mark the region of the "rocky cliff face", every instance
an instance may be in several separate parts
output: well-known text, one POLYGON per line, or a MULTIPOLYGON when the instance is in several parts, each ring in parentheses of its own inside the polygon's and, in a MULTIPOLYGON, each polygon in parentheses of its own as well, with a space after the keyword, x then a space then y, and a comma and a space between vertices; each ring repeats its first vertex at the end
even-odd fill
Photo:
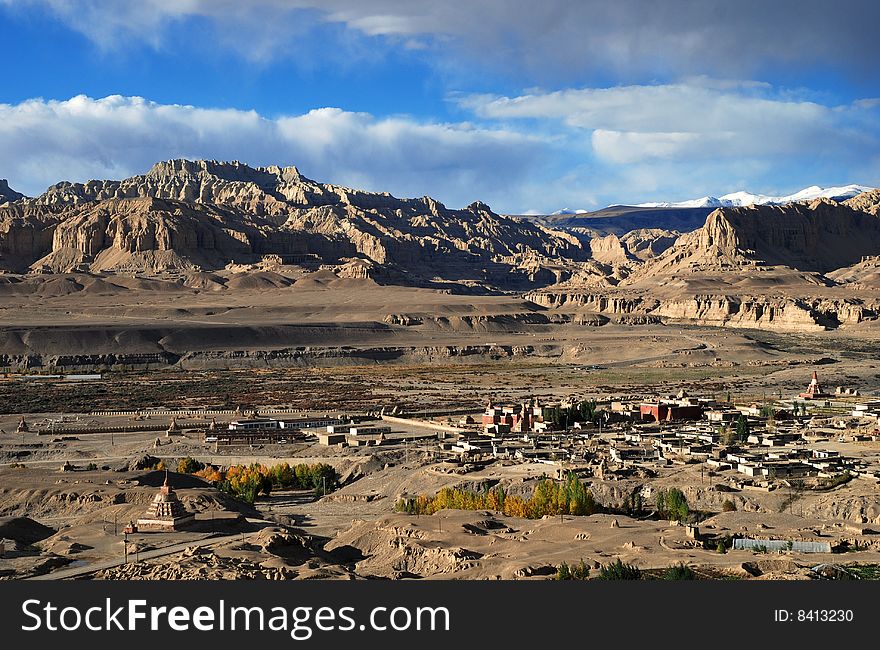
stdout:
POLYGON ((880 212, 880 189, 874 189, 874 190, 860 194, 850 199, 844 201, 844 205, 856 210, 864 212, 869 214, 876 215, 880 212))
POLYGON ((592 291, 546 288, 531 293, 526 296, 532 302, 548 309, 580 308, 630 321, 631 316, 644 316, 647 322, 678 322, 720 327, 758 328, 791 332, 813 332, 852 326, 869 321, 876 321, 880 315, 880 298, 875 295, 861 298, 797 297, 777 295, 688 294, 677 296, 652 296, 649 292, 592 291))
POLYGON ((679 321, 691 321, 697 324, 719 326, 774 329, 788 331, 820 331, 839 324, 835 316, 830 316, 803 299, 785 299, 756 296, 733 297, 729 296, 696 296, 679 300, 665 300, 651 313, 664 318, 679 321))
POLYGON ((620 238, 620 242, 624 245, 630 256, 642 261, 646 261, 656 257, 672 246, 681 234, 677 232, 655 228, 631 230, 620 238))
POLYGON ((780 265, 799 270, 825 273, 857 263, 865 256, 876 255, 880 249, 880 217, 823 198, 808 204, 791 204, 783 206, 757 206, 718 209, 711 213, 702 228, 682 236, 671 248, 643 268, 635 279, 651 276, 725 271, 755 265, 780 265))
POLYGON ((213 206, 146 197, 134 199, 111 199, 84 204, 73 210, 57 223, 53 231, 51 251, 30 266, 34 269, 46 272, 66 272, 83 267, 93 272, 119 271, 148 273, 175 270, 222 267, 230 261, 246 259, 268 249, 283 254, 291 254, 306 246, 292 234, 276 232, 272 225, 257 218, 213 206))
POLYGON ((827 200, 785 205, 717 209, 708 216, 703 227, 680 236, 673 245, 655 257, 638 261, 627 238, 611 235, 591 240, 592 256, 625 271, 616 285, 602 289, 594 282, 579 282, 579 275, 564 283, 532 292, 528 299, 548 309, 575 306, 618 317, 640 315, 665 321, 729 327, 759 328, 803 332, 853 327, 879 319, 880 301, 876 290, 880 285, 880 216, 870 212, 878 203, 880 192, 868 192, 842 204, 827 200))
POLYGON ((618 236, 614 234, 610 234, 606 236, 593 238, 590 242, 590 246, 593 259, 608 265, 631 265, 635 259, 623 244, 618 236))
POLYGON ((36 206, 27 206, 16 203, 0 206, 0 269, 15 272, 26 272, 33 261, 46 254, 51 250, 54 229, 63 217, 59 214, 49 213, 36 206))

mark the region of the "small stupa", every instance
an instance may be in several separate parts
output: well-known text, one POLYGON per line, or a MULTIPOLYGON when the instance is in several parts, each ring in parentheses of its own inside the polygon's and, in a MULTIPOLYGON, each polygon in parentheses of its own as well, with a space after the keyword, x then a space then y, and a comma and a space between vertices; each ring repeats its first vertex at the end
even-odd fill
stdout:
POLYGON ((167 532, 179 530, 194 520, 194 514, 188 512, 170 485, 168 472, 166 471, 165 482, 153 499, 144 517, 137 520, 136 525, 138 532, 167 532))
POLYGON ((800 393, 799 397, 806 399, 819 399, 831 396, 824 391, 819 383, 816 371, 813 371, 811 380, 805 392, 800 393))

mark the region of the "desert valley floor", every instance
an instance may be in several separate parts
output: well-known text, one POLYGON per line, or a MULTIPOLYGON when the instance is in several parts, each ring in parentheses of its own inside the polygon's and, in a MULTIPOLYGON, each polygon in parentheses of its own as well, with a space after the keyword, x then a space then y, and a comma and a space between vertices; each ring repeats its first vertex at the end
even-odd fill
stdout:
MULTIPOLYGON (((880 388, 880 366, 871 337, 619 321, 584 312, 564 315, 511 296, 459 296, 428 289, 380 286, 369 280, 341 279, 318 273, 268 290, 266 273, 251 279, 258 287, 198 294, 170 283, 135 292, 108 289, 104 280, 75 275, 57 281, 71 289, 6 297, 2 332, 49 357, 68 359, 70 377, 41 376, 12 368, 0 386, 0 533, 6 547, 0 566, 4 577, 188 578, 549 578, 561 564, 599 566, 619 558, 652 576, 681 561, 705 578, 812 577, 815 565, 880 564, 871 525, 880 532, 880 509, 873 478, 865 475, 827 490, 745 482, 735 470, 715 470, 682 455, 661 463, 611 463, 601 474, 591 461, 622 441, 623 425, 592 431, 581 461, 549 463, 481 453, 442 453, 437 429, 459 430, 466 413, 479 420, 489 398, 497 404, 552 403, 594 399, 603 405, 685 394, 742 404, 781 403, 801 391, 815 369, 827 386, 857 386, 864 395, 880 388), (123 526, 143 515, 163 479, 158 462, 174 470, 182 457, 214 466, 328 463, 336 469, 340 487, 325 495, 310 489, 277 489, 249 504, 195 476, 171 472, 172 484, 196 522, 186 531, 122 535, 123 526), (435 494, 448 486, 480 492, 491 486, 528 498, 542 476, 556 477, 567 466, 580 472, 602 509, 598 514, 527 519, 489 510, 444 510, 420 516, 396 511, 400 497, 435 494), (219 448, 205 428, 212 419, 221 427, 252 414, 268 418, 269 409, 297 418, 339 414, 382 425, 381 416, 400 415, 381 444, 322 445, 314 432, 281 442, 219 448), (787 539, 820 538, 861 547, 857 552, 769 554, 731 548, 725 554, 694 539, 684 525, 645 512, 626 514, 627 497, 673 487, 683 491, 704 535, 787 539), (136 355, 155 355, 151 364, 133 360, 136 355), (29 430, 16 432, 23 415, 29 430)), ((880 444, 837 434, 830 409, 810 445, 872 464, 880 462, 880 444)))

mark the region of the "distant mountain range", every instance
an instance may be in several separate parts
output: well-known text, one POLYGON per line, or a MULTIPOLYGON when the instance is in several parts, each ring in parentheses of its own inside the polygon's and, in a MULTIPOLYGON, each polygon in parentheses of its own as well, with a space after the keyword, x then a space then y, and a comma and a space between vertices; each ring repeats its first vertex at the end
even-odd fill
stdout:
POLYGON ((824 188, 817 186, 810 186, 790 195, 782 196, 770 196, 742 191, 730 193, 717 198, 709 196, 678 202, 652 202, 637 204, 637 207, 671 207, 688 208, 707 207, 711 208, 728 207, 740 207, 754 205, 780 205, 795 202, 826 198, 838 201, 849 199, 861 193, 875 189, 870 187, 854 184, 824 188))
MULTIPOLYGON (((853 184, 849 185, 830 187, 811 186, 789 195, 781 196, 772 196, 742 191, 733 192, 719 197, 708 196, 676 202, 650 202, 635 204, 619 204, 608 206, 608 208, 623 207, 654 208, 704 208, 739 207, 754 205, 781 205, 793 202, 813 200, 819 198, 826 198, 838 201, 847 200, 861 193, 875 189, 868 186, 853 184)), ((554 212, 550 216, 577 215, 589 214, 593 211, 581 209, 563 208, 554 212)))

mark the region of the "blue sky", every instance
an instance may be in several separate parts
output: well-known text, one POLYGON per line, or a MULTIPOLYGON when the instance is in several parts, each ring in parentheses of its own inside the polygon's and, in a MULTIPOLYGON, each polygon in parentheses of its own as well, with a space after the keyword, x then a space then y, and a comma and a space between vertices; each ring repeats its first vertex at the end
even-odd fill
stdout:
POLYGON ((686 199, 741 190, 781 196, 809 185, 880 184, 880 49, 873 31, 880 13, 874 2, 737 2, 670 0, 660 3, 619 0, 615 3, 507 0, 503 1, 281 0, 144 0, 134 3, 105 0, 0 0, 0 52, 7 63, 0 88, 0 175, 18 190, 35 195, 55 181, 121 177, 146 171, 154 161, 176 157, 237 159, 256 165, 296 165, 311 178, 407 196, 429 194, 455 208, 480 198, 502 213, 549 212, 563 207, 591 209, 614 203, 686 199))

